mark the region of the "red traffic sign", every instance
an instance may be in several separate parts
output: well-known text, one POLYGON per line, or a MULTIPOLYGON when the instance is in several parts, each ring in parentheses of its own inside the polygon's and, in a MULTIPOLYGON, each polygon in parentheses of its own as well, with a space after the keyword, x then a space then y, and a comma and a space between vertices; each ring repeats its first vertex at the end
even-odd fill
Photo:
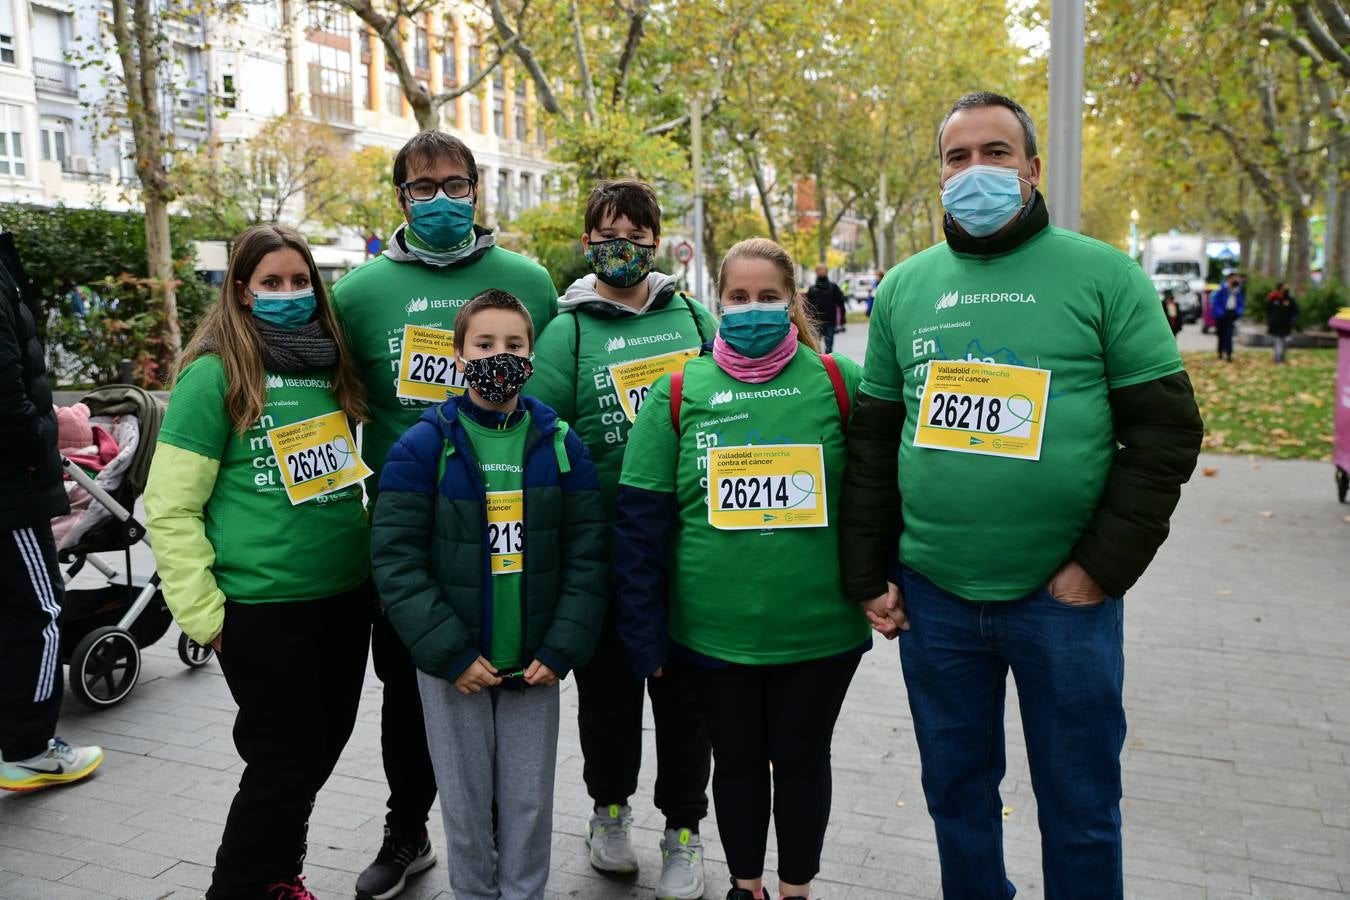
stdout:
POLYGON ((687 241, 682 241, 675 247, 675 257, 678 262, 682 264, 687 264, 694 258, 694 246, 687 241))

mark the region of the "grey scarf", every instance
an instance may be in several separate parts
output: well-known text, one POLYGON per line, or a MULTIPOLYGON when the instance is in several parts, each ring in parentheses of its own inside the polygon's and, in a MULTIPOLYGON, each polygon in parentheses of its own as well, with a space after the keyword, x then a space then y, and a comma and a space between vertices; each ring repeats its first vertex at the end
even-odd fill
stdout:
POLYGON ((281 328, 255 318, 254 323, 260 337, 264 365, 267 370, 282 373, 296 373, 314 369, 333 367, 337 361, 337 346, 335 341, 324 329, 322 323, 316 320, 296 328, 281 328))

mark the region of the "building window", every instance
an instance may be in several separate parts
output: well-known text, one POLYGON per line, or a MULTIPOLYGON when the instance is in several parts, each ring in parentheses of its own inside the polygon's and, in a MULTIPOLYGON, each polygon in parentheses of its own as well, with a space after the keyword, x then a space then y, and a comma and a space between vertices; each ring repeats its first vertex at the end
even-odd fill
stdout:
POLYGON ((403 92, 396 72, 391 68, 386 68, 384 72, 383 83, 385 112, 397 116, 402 116, 403 92))
POLYGON ((482 69, 481 59, 482 55, 482 51, 481 36, 475 35, 468 52, 468 77, 470 82, 478 77, 482 69))
POLYGON ((512 137, 519 141, 527 140, 526 90, 523 76, 518 75, 516 81, 513 107, 514 129, 512 137))
POLYGON ((234 74, 227 73, 222 75, 222 104, 227 108, 232 109, 236 108, 237 102, 237 92, 234 74))
POLYGON ((349 38, 351 33, 350 17, 346 9, 334 3, 324 2, 314 2, 307 4, 308 16, 308 27, 312 30, 342 38, 349 38))
POLYGON ((279 5, 276 0, 250 0, 245 3, 248 20, 254 24, 270 30, 280 28, 279 5))
POLYGON ((370 80, 369 73, 370 67, 368 63, 358 65, 356 74, 357 92, 357 102, 360 108, 367 110, 371 108, 370 80))
POLYGON ((457 70, 457 51, 458 47, 456 27, 454 21, 448 17, 444 20, 444 30, 441 49, 442 61, 443 86, 448 89, 452 89, 458 85, 457 70))
POLYGON ((132 183, 137 181, 138 176, 136 170, 136 153, 134 137, 129 134, 121 134, 119 141, 119 170, 121 181, 125 183, 132 183))
POLYGON ((4 33, 0 33, 0 63, 16 65, 16 55, 14 38, 12 34, 4 33))
POLYGON ((467 99, 468 117, 468 126, 471 131, 479 132, 483 132, 482 113, 482 101, 479 94, 475 91, 466 95, 467 99))
POLYGON ((323 121, 351 122, 352 114, 351 53, 330 46, 310 42, 308 46, 309 92, 311 96, 311 112, 317 118, 323 121))
POLYGON ((429 37, 426 27, 418 26, 415 33, 414 51, 415 66, 419 74, 426 77, 423 73, 429 73, 430 59, 429 37))
POLYGON ((371 58, 371 33, 369 29, 362 27, 358 33, 358 49, 361 61, 368 63, 371 58))
POLYGON ((530 209, 534 207, 532 176, 528 173, 522 173, 519 178, 519 194, 520 206, 522 211, 530 209))
POLYGON ((23 145, 22 124, 23 111, 21 107, 9 104, 0 104, 0 175, 26 176, 26 169, 23 145))
POLYGON ((500 138, 505 138, 505 117, 504 100, 500 94, 496 94, 493 103, 493 124, 494 134, 500 138))
POLYGON ((71 130, 71 122, 65 119, 44 117, 40 122, 41 132, 42 157, 44 161, 54 161, 59 162, 62 170, 69 170, 69 153, 71 130))
POLYGON ((504 220, 510 219, 512 210, 509 171, 499 169, 497 180, 497 210, 499 219, 504 220))

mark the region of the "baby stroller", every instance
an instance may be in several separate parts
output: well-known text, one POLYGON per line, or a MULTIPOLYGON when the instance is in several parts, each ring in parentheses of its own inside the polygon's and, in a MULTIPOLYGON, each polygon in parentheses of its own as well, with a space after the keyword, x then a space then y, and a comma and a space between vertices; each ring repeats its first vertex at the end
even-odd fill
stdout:
MULTIPOLYGON (((70 668, 70 691, 85 705, 97 709, 112 707, 127 697, 137 682, 141 667, 140 650, 157 642, 167 631, 173 619, 163 597, 157 572, 133 575, 131 547, 147 538, 144 527, 133 515, 136 501, 144 488, 164 411, 152 395, 132 385, 113 385, 95 389, 81 400, 90 411, 90 421, 118 427, 125 446, 135 446, 113 473, 111 465, 94 479, 68 458, 62 458, 66 474, 92 497, 72 531, 70 540, 59 543, 58 558, 64 568, 64 581, 68 586, 87 563, 107 578, 107 584, 92 588, 67 588, 62 622, 61 655, 70 668), (122 575, 97 554, 122 552, 126 575, 122 575)), ((203 666, 213 653, 180 633, 178 644, 179 658, 190 667, 203 666)))

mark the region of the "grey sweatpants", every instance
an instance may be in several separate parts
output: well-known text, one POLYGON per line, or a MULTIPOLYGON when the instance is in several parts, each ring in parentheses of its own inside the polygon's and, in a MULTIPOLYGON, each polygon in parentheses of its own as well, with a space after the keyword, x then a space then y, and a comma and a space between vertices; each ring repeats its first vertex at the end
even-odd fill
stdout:
POLYGON ((553 796, 559 721, 559 686, 531 686, 521 693, 492 688, 468 695, 461 694, 450 681, 418 672, 418 685, 422 700, 428 745, 436 778, 447 841, 447 864, 451 888, 456 900, 543 900, 550 864, 553 796), (497 807, 498 834, 493 834, 493 799, 497 807))

